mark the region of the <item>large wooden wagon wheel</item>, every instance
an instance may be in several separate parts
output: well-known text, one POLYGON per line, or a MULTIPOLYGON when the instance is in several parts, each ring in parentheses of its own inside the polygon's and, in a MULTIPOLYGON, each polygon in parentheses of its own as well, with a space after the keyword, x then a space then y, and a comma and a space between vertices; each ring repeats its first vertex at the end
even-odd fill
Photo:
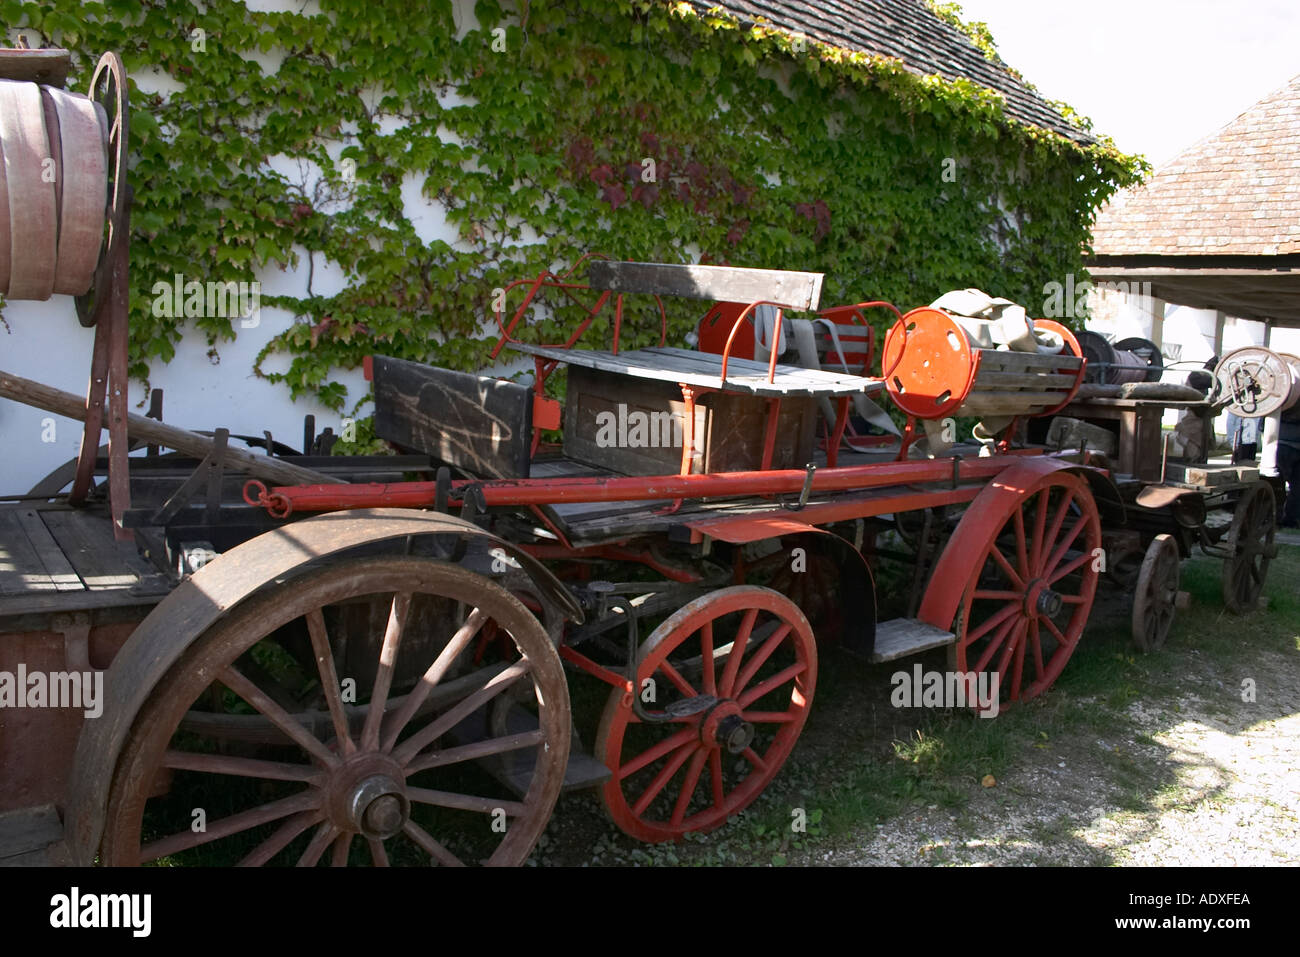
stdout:
POLYGON ((604 804, 619 828, 641 840, 658 843, 717 828, 756 799, 788 758, 808 716, 816 683, 817 662, 814 638, 806 618, 790 600, 770 589, 746 584, 717 590, 692 601, 664 621, 643 643, 634 682, 648 712, 673 714, 669 722, 643 722, 634 712, 630 696, 616 689, 609 698, 599 728, 596 751, 613 773, 601 792, 604 804))
MULTIPOLYGON (((1028 700, 1046 691, 1060 675, 1078 643, 1090 614, 1102 562, 1100 517, 1087 483, 1075 474, 1055 470, 1035 478, 1018 497, 1006 493, 985 508, 974 509, 971 526, 958 529, 947 550, 979 549, 966 581, 961 584, 962 596, 955 623, 954 670, 971 676, 968 696, 979 688, 982 674, 989 690, 996 675, 1001 703, 1028 700)), ((945 571, 942 560, 935 578, 945 571)))
POLYGON ((1153 538, 1145 554, 1136 582, 1131 622, 1133 639, 1138 648, 1145 652, 1153 652, 1163 646, 1174 618, 1180 575, 1180 556, 1177 543, 1171 534, 1159 534, 1153 538))
MULTIPOLYGON (((127 153, 129 141, 129 88, 124 66, 116 53, 107 53, 102 56, 93 73, 88 94, 97 105, 97 112, 104 127, 103 131, 107 152, 108 191, 105 224, 102 240, 102 254, 99 258, 90 290, 76 298, 77 315, 82 326, 94 326, 99 318, 100 300, 109 294, 118 253, 129 241, 129 219, 131 196, 127 176, 127 153)), ((118 283, 126 280, 117 276, 118 283)))
POLYGON ((1227 608, 1237 614, 1246 614, 1256 608, 1266 578, 1269 565, 1277 550, 1274 541, 1276 521, 1276 504, 1271 486, 1266 481, 1258 481, 1244 492, 1236 505, 1226 544, 1230 554, 1224 561, 1223 594, 1227 608))
POLYGON ((159 683, 134 723, 113 778, 101 854, 104 864, 134 864, 171 858, 181 862, 302 865, 362 863, 517 864, 526 859, 549 818, 563 781, 571 736, 567 687, 558 654, 538 620, 502 586, 463 568, 423 558, 382 556, 347 560, 307 572, 246 601, 200 636, 159 683), (485 713, 503 692, 523 690, 532 725, 501 736, 482 735, 485 713), (479 771, 473 760, 511 755, 515 776, 524 775, 523 796, 479 771), (487 627, 509 638, 510 652, 473 662, 475 639, 487 627))

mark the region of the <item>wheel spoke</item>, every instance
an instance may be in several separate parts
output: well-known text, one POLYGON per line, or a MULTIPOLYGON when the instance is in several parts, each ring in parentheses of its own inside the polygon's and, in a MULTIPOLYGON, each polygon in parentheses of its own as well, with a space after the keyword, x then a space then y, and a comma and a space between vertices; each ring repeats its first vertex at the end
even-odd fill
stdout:
POLYGON ((527 806, 522 803, 422 788, 407 788, 407 795, 412 802, 462 810, 473 811, 491 815, 503 810, 508 817, 522 817, 527 811, 527 806))
POLYGON ((350 735, 347 718, 341 695, 340 685, 322 611, 318 608, 312 610, 305 616, 321 683, 337 739, 340 743, 344 755, 355 753, 355 745, 350 735))
POLYGON ((1049 584, 1054 584, 1061 579, 1066 577, 1087 563, 1094 560, 1092 555, 1087 552, 1083 552, 1074 559, 1065 565, 1057 569, 1048 579, 1049 584))
POLYGON ((752 655, 738 675, 730 695, 733 699, 742 692, 759 669, 783 642, 792 630, 792 625, 784 622, 765 643, 752 655))
POLYGON ((1058 508, 1044 539, 1045 544, 1056 541, 1074 498, 1074 490, 1067 489, 1058 508))
MULTIPOLYGON (((1045 566, 1043 576, 1054 582, 1060 575, 1052 576, 1060 562, 1074 541, 1088 524, 1088 516, 1085 514, 1072 526, 1070 532, 1057 544, 1045 566)), ((1082 553, 1088 558, 1093 558, 1087 550, 1082 553)))
POLYGON ((742 709, 761 699, 770 692, 803 673, 807 670, 807 665, 801 662, 797 662, 773 675, 738 697, 736 701, 742 709))
POLYGON ((1029 561, 1030 561, 1031 576, 1039 569, 1044 551, 1043 547, 1048 507, 1049 489, 1044 489, 1037 493, 1037 506, 1035 514, 1032 548, 1029 561))
POLYGON ((698 786, 707 757, 707 753, 702 749, 696 751, 687 770, 683 786, 675 803, 670 822, 674 826, 679 825, 683 819, 692 797, 698 786))
POLYGON ((973 594, 973 599, 980 600, 993 600, 1011 602, 1018 602, 1023 599, 1024 593, 1015 591, 976 590, 973 594))
POLYGON ((758 771, 766 773, 768 770, 768 766, 766 761, 761 757, 757 753, 752 747, 746 749, 742 752, 742 756, 754 766, 758 771))
POLYGON ((667 737, 632 760, 620 766, 616 773, 618 779, 622 780, 661 758, 674 750, 698 741, 699 735, 698 728, 694 726, 667 737))
POLYGON ((686 697, 698 697, 698 692, 677 670, 666 658, 659 665, 657 670, 662 672, 675 687, 686 697))
MULTIPOLYGON (((1024 666, 1025 653, 1028 642, 1024 640, 1019 640, 1015 649, 1010 698, 1014 701, 1019 699, 1024 666)), ((1025 632, 1028 632, 1031 622, 1026 621, 1025 632)))
POLYGON ((331 867, 347 867, 349 852, 354 834, 349 832, 339 833, 332 846, 331 867))
POLYGON ((979 640, 985 634, 1002 623, 1021 609, 1019 603, 1008 603, 993 614, 973 631, 968 631, 966 641, 967 646, 979 640))
POLYGON ((745 611, 737 634, 732 644, 731 652, 728 657, 720 683, 721 697, 731 697, 734 683, 745 651, 759 611, 751 608, 745 611))
POLYGON ((1020 619, 1012 631, 1010 638, 1004 646, 997 667, 998 685, 999 691, 1005 684, 1006 673, 1013 655, 1016 651, 1024 632, 1027 623, 1025 619, 1020 619))
POLYGON ((180 770, 272 780, 314 782, 321 776, 321 769, 311 765, 304 765, 225 755, 188 752, 170 749, 164 752, 162 763, 164 767, 180 770))
POLYGON ((432 768, 533 747, 544 742, 546 734, 540 729, 481 741, 442 750, 428 752, 408 763, 404 769, 407 776, 432 768))
POLYGON ((444 866, 463 867, 463 863, 444 846, 413 821, 407 820, 403 827, 403 833, 425 852, 444 866))
POLYGON ((313 788, 209 823, 205 831, 197 832, 188 829, 151 843, 141 848, 140 859, 142 863, 215 841, 266 823, 304 811, 317 809, 321 801, 321 794, 313 788))
POLYGON ((412 599, 412 593, 394 593, 370 701, 370 706, 361 735, 360 746, 363 751, 378 751, 380 744, 380 730, 390 688, 398 650, 412 599))
POLYGON ((1069 647, 1072 643, 1066 639, 1064 635, 1050 618, 1044 617, 1040 620, 1050 631, 1061 647, 1069 647))
POLYGON ((1031 622, 1030 627, 1030 637, 1033 648, 1035 669, 1037 679, 1041 680, 1046 675, 1042 654, 1040 633, 1038 623, 1036 620, 1031 622))
POLYGON ((721 757, 721 750, 716 748, 710 751, 709 758, 709 769, 711 785, 711 793, 714 807, 722 811, 725 801, 725 784, 723 779, 721 757))
POLYGON ((401 707, 395 712, 384 733, 382 747, 383 751, 391 751, 399 735, 460 655, 487 621, 489 617, 479 609, 474 608, 464 623, 454 634, 411 692, 407 694, 401 707))
POLYGON ((1018 572, 1013 568, 1008 560, 1003 556, 995 541, 990 547, 990 555, 999 566, 1010 582, 1018 591, 1018 593, 1023 593, 1026 584, 1018 572))
POLYGON ((218 680, 246 702, 260 712, 303 749, 331 768, 338 764, 338 758, 318 739, 311 734, 283 708, 272 700, 230 664, 221 673, 218 680))
POLYGON ((702 652, 703 688, 705 695, 717 697, 716 672, 713 649, 714 645, 712 621, 706 621, 700 629, 700 636, 702 652))
POLYGON ((691 755, 697 751, 697 746, 693 743, 680 749, 649 784, 633 807, 633 812, 638 816, 642 815, 691 755))
POLYGON ((390 866, 389 862, 383 841, 376 838, 367 838, 367 844, 373 865, 379 867, 386 867, 390 866))
POLYGON ((249 854, 242 859, 237 866, 242 867, 259 867, 264 865, 302 833, 313 825, 324 819, 324 812, 319 809, 299 813, 283 823, 276 831, 249 854))
POLYGON ((977 674, 984 671, 998 648, 1014 626, 1018 623, 1019 619, 1015 617, 1008 617, 1003 623, 983 651, 980 657, 973 667, 968 669, 973 673, 977 674))
POLYGON ((476 709, 508 688, 530 671, 531 664, 525 659, 496 674, 479 690, 469 695, 418 732, 409 737, 392 751, 392 757, 404 766, 429 744, 458 724, 476 709))

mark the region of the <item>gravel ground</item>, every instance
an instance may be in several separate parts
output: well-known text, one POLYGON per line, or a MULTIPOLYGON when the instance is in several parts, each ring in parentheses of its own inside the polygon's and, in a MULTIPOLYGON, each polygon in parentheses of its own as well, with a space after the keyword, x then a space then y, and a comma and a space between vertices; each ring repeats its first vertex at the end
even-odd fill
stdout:
MULTIPOLYGON (((1248 866, 1300 864, 1300 655, 1294 637, 1277 632, 1295 630, 1294 596, 1277 615, 1240 620, 1225 612, 1217 597, 1219 562, 1197 557, 1184 566, 1198 566, 1212 593, 1193 605, 1160 660, 1145 661, 1127 643, 1129 598, 1114 593, 1095 607, 1090 631, 1101 645, 1095 693, 1055 690, 1057 700, 1012 738, 996 768, 980 768, 980 744, 974 745, 975 764, 944 765, 924 799, 860 811, 860 823, 821 828, 796 841, 779 823, 791 807, 834 807, 854 769, 852 755, 866 755, 886 788, 891 780, 891 742, 915 741, 911 713, 888 708, 888 676, 882 669, 841 672, 841 682, 854 691, 823 697, 790 765, 758 805, 722 829, 679 845, 643 846, 617 833, 590 794, 566 795, 531 863, 536 865, 613 866, 749 865, 830 866, 1248 866), (1114 681, 1099 664, 1118 658, 1114 681), (1242 689, 1251 680, 1254 700, 1242 689)), ((1295 551, 1270 578, 1270 589, 1283 601, 1278 575, 1296 577, 1295 551)), ((828 655, 828 676, 845 667, 843 659, 828 655)), ((1278 540, 1300 545, 1300 534, 1289 532, 1278 540)))
POLYGON ((1256 703, 1241 702, 1241 690, 1212 676, 1212 667, 1191 667, 1185 681, 1192 686, 1210 688, 1214 693, 1184 697, 1168 704, 1131 703, 1125 715, 1146 732, 1122 739, 1040 745, 991 787, 972 787, 960 815, 934 806, 876 827, 805 863, 853 865, 1008 865, 1258 866, 1300 864, 1300 762, 1296 761, 1300 731, 1300 674, 1293 660, 1272 654, 1260 664, 1256 703), (1106 767, 1096 758, 1109 750, 1106 767))

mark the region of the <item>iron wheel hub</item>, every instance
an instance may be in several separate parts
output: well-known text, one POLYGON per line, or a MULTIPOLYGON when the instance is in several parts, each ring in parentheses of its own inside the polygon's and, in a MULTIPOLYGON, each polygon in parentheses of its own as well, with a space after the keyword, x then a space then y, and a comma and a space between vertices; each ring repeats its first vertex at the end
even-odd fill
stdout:
POLYGON ((1053 618, 1059 614, 1064 606, 1064 601, 1061 594, 1051 589, 1042 579, 1031 582, 1025 601, 1025 612, 1032 619, 1037 619, 1041 617, 1053 618))

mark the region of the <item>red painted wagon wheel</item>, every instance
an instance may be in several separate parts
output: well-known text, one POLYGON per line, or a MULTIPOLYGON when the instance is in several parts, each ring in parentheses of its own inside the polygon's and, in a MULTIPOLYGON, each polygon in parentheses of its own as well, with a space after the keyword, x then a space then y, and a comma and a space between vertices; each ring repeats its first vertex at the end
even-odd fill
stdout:
POLYGON ((652 680, 655 700, 644 702, 647 712, 677 711, 677 716, 665 723, 642 722, 634 713, 629 694, 612 692, 600 723, 596 751, 614 774, 601 791, 604 804, 617 825, 631 836, 650 843, 680 839, 684 834, 714 830, 750 804, 776 775, 791 752, 807 718, 815 689, 817 665, 815 642, 807 619, 789 599, 768 588, 746 585, 719 589, 691 602, 665 620, 643 643, 636 675, 638 693, 652 680))
POLYGON ((990 531, 966 584, 956 626, 955 669, 978 683, 980 674, 997 675, 1001 702, 1028 700, 1046 691, 1058 678, 1074 650, 1085 627, 1095 594, 1101 564, 1101 531, 1098 511, 1086 482, 1074 474, 1058 471, 1039 476, 1020 497, 980 516, 980 527, 990 531))
POLYGON ((567 686, 557 652, 538 620, 504 588, 471 571, 425 558, 380 556, 358 559, 313 570, 248 600, 198 638, 156 687, 134 723, 112 781, 101 861, 125 866, 172 857, 182 862, 334 864, 519 864, 527 858, 546 824, 563 783, 571 736, 567 686), (484 714, 502 693, 520 689, 534 716, 531 728, 466 740, 461 730, 482 731, 484 714), (472 663, 474 637, 489 624, 512 639, 515 654, 487 664, 472 663), (522 795, 478 771, 474 759, 507 757, 515 779, 523 775, 522 795), (194 830, 195 807, 203 808, 204 830, 194 830))
POLYGON ((1276 519, 1275 498, 1270 484, 1261 480, 1246 489, 1236 504, 1226 544, 1231 553, 1224 561, 1223 594, 1226 607, 1235 614, 1245 614, 1256 609, 1271 561, 1278 551, 1274 542, 1276 519))

